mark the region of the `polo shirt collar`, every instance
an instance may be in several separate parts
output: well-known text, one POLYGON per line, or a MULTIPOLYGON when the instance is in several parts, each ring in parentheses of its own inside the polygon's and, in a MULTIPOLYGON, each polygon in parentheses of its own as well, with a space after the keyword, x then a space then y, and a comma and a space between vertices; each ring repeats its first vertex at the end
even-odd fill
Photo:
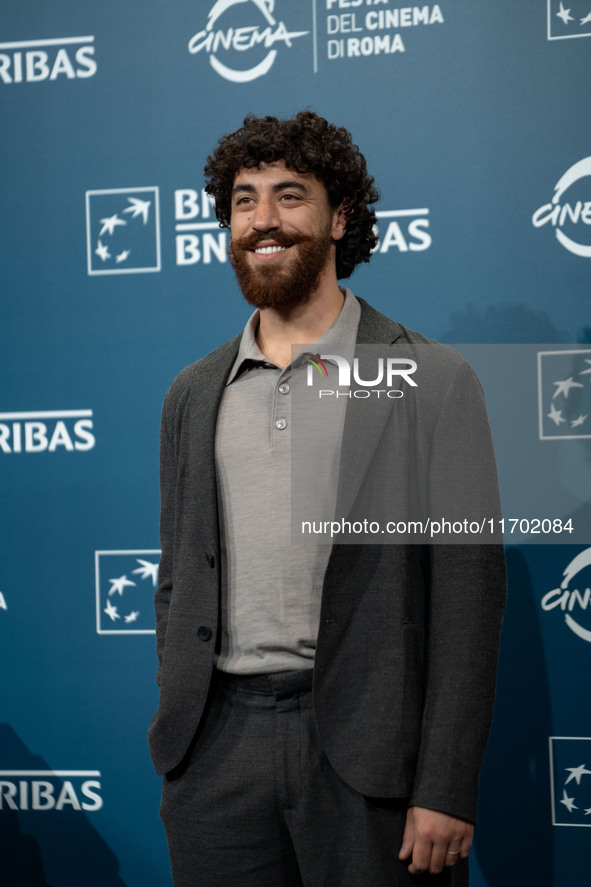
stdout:
MULTIPOLYGON (((347 287, 340 287, 345 299, 341 310, 330 327, 314 345, 320 347, 328 345, 350 345, 355 343, 361 312, 359 301, 347 287)), ((226 385, 231 384, 241 372, 254 366, 281 369, 275 364, 269 361, 260 350, 256 341, 256 332, 259 321, 259 312, 257 309, 248 320, 242 334, 238 354, 228 377, 226 385)))

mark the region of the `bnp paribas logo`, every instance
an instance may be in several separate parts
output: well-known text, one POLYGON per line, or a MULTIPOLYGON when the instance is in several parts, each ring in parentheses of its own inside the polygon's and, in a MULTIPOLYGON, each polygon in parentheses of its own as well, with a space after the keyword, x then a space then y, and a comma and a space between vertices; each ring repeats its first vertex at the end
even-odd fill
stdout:
POLYGON ((591 737, 582 737, 549 736, 551 797, 552 801, 552 822, 554 826, 591 827, 591 737))
POLYGON ((140 187, 142 188, 94 190, 86 192, 87 268, 89 276, 97 275, 152 272, 161 271, 159 203, 159 189, 155 187, 140 187))
POLYGON ((568 440, 591 437, 591 349, 562 349, 562 350, 538 352, 538 372, 539 440, 557 439, 568 440))
POLYGON ((95 590, 96 630, 99 635, 130 634, 155 634, 154 622, 153 595, 157 585, 160 554, 160 550, 110 550, 95 552, 95 590))
POLYGON ((569 0, 565 2, 561 0, 547 0, 547 31, 548 40, 553 40, 591 36, 591 7, 588 0, 569 0))

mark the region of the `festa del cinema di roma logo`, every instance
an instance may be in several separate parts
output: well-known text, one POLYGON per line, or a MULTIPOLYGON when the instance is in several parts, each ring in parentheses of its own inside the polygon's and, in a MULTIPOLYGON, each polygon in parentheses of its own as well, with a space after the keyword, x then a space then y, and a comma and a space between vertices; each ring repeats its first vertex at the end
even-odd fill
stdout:
POLYGON ((547 611, 558 609, 564 613, 564 620, 569 629, 576 635, 583 640, 591 643, 591 629, 580 624, 578 612, 591 610, 591 588, 587 586, 583 589, 575 587, 575 583, 580 586, 588 582, 591 574, 591 547, 581 552, 568 564, 563 573, 563 579, 559 588, 552 589, 543 596, 541 603, 542 610, 547 611))
POLYGON ((205 29, 198 32, 189 40, 188 49, 191 54, 207 53, 212 67, 222 78, 235 83, 247 83, 267 74, 274 63, 278 52, 277 46, 291 48, 294 40, 306 36, 309 31, 289 31, 283 21, 278 21, 274 16, 275 0, 216 0, 209 13, 205 29), (248 59, 249 67, 235 66, 242 57, 248 59), (232 13, 232 27, 226 14, 230 9, 232 13))
POLYGON ((554 228, 556 238, 561 245, 570 252, 580 257, 591 258, 591 155, 577 162, 564 173, 556 184, 551 202, 541 206, 533 213, 532 224, 536 229, 549 224, 554 228), (566 194, 569 189, 573 189, 570 196, 566 194), (582 235, 586 227, 586 236, 582 235), (565 194, 567 199, 563 201, 565 194))

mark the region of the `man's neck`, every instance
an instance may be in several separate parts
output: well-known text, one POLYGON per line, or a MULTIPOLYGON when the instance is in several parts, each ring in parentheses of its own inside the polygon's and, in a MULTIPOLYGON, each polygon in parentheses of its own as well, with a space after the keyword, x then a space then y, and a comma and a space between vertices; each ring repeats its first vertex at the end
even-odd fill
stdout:
POLYGON ((259 313, 259 323, 256 334, 258 347, 268 360, 283 368, 292 360, 292 345, 314 344, 332 325, 342 309, 344 302, 344 295, 335 283, 334 287, 327 291, 315 293, 305 304, 296 306, 286 312, 280 312, 271 308, 261 309, 259 313))

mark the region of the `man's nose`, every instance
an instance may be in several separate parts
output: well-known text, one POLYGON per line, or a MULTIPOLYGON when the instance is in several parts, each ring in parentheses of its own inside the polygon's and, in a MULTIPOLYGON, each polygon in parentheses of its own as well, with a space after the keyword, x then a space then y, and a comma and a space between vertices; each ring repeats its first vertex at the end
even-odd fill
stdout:
POLYGON ((266 231, 280 227, 280 221, 276 206, 273 201, 265 200, 259 200, 256 204, 253 212, 252 223, 253 230, 262 231, 266 231))

